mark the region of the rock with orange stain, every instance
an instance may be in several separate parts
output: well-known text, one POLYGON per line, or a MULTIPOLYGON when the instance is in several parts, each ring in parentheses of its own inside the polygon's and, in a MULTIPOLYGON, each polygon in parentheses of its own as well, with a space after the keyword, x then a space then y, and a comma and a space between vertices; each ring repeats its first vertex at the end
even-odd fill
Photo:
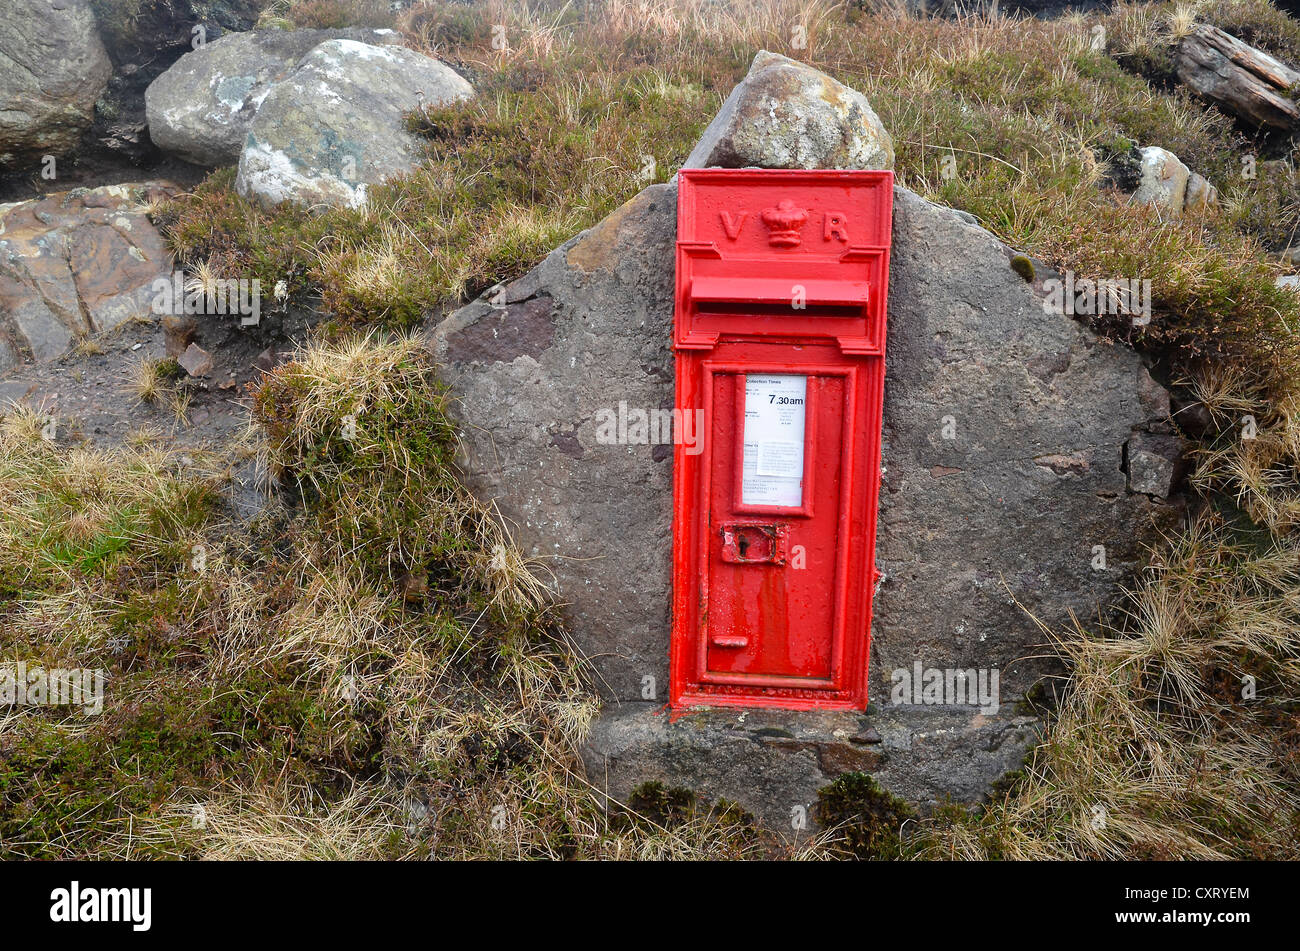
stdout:
POLYGON ((152 319, 153 283, 160 278, 171 280, 171 260, 163 239, 146 214, 148 202, 172 193, 168 183, 152 182, 136 185, 116 185, 60 192, 38 199, 0 206, 0 371, 24 359, 43 362, 59 357, 78 336, 109 330, 132 318, 152 319))

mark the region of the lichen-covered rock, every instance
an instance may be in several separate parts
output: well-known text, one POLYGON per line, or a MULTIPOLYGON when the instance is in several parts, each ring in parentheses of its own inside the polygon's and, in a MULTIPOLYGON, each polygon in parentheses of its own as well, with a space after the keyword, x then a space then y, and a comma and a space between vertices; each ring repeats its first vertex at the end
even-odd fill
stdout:
POLYGON ((814 68, 780 55, 760 50, 744 80, 735 87, 685 163, 685 168, 754 166, 764 168, 810 169, 892 169, 894 161, 892 140, 864 96, 814 68))
POLYGON ((0 21, 0 169, 45 154, 59 155, 70 150, 93 121, 95 103, 104 90, 111 74, 111 64, 96 30, 95 19, 86 0, 39 0, 8 4, 0 21))
POLYGON ((148 167, 162 159, 162 154, 149 137, 145 98, 147 88, 179 59, 203 43, 213 43, 226 34, 250 30, 266 5, 265 0, 93 0, 101 35, 115 70, 107 90, 96 103, 95 121, 88 135, 88 143, 136 166, 148 167))
POLYGON ((10 351, 41 363, 59 356, 77 336, 110 329, 131 318, 151 316, 154 280, 171 277, 170 256, 162 236, 149 220, 137 199, 151 193, 158 197, 172 191, 164 182, 136 185, 118 185, 56 193, 37 200, 0 205, 0 337, 10 351))
POLYGON ((1135 202, 1169 210, 1179 215, 1182 211, 1185 203, 1190 172, 1188 168, 1177 156, 1165 149, 1148 145, 1140 150, 1141 159, 1139 185, 1132 197, 1135 202))
POLYGON ((289 75, 271 87, 253 120, 240 158, 236 186, 240 193, 270 207, 288 200, 310 206, 318 204, 357 207, 366 202, 367 187, 410 170, 418 162, 419 144, 404 128, 403 116, 421 105, 445 104, 470 98, 474 94, 471 85, 446 65, 408 49, 342 40, 330 40, 312 49, 289 75))
POLYGON ((1130 200, 1156 208, 1175 216, 1202 213, 1218 205, 1218 190, 1203 176, 1190 170, 1174 153, 1159 147, 1150 146, 1134 149, 1118 158, 1112 171, 1111 180, 1122 191, 1130 193, 1130 200))
POLYGON ((156 146, 195 164, 217 166, 237 163, 254 115, 275 82, 283 78, 309 52, 325 40, 345 38, 376 45, 400 42, 400 35, 390 30, 288 30, 270 29, 234 33, 218 38, 184 55, 146 89, 145 99, 150 138, 156 146))

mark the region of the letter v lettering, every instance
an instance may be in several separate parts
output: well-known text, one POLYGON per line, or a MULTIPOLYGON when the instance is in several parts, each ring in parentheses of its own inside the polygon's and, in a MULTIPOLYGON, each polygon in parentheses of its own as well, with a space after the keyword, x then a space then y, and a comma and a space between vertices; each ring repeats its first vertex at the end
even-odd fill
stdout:
POLYGON ((727 237, 733 241, 737 239, 749 212, 740 212, 737 219, 734 222, 729 212, 724 210, 720 214, 727 237))

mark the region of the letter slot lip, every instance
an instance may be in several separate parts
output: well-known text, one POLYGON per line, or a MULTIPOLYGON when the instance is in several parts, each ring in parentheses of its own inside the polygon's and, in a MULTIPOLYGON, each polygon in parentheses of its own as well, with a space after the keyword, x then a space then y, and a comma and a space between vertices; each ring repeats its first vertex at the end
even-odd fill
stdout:
POLYGON ((710 640, 712 645, 721 648, 742 649, 749 646, 749 640, 746 636, 728 635, 713 635, 710 640))
POLYGON ((721 560, 728 563, 785 566, 787 562, 789 524, 750 519, 727 521, 719 527, 721 560))
POLYGON ((796 275, 782 278, 750 276, 742 277, 696 277, 692 283, 690 297, 695 302, 722 304, 779 305, 798 315, 802 310, 809 316, 818 316, 818 308, 866 308, 870 298, 870 283, 865 280, 830 280, 796 275), (794 302, 797 293, 801 293, 803 306, 795 307, 794 302))
POLYGON ((854 245, 830 254, 793 254, 773 260, 728 260, 715 242, 683 242, 679 244, 678 320, 674 321, 676 348, 713 350, 723 336, 758 332, 765 336, 834 340, 845 354, 884 355, 884 294, 887 281, 888 249, 882 246, 854 245))

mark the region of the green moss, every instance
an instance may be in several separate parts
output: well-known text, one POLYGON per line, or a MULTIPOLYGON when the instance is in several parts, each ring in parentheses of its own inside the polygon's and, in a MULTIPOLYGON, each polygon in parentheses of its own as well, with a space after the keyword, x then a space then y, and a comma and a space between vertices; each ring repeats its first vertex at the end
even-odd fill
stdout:
POLYGON ((175 357, 166 357, 157 363, 155 371, 159 378, 165 380, 173 380, 181 378, 184 372, 175 357))
POLYGON ((1051 682, 1045 679, 1034 683, 1017 703, 1017 711, 1023 715, 1033 715, 1042 716, 1055 708, 1057 703, 1057 698, 1051 682))
POLYGON ((1023 768, 1006 773, 997 779, 990 786, 989 796, 990 800, 997 800, 1014 796, 1027 780, 1028 775, 1023 768))
POLYGON ((1012 270, 1027 282, 1032 283, 1035 278, 1035 271, 1033 263, 1027 256, 1020 254, 1012 256, 1009 262, 1012 270))
POLYGON ((761 837, 755 817, 736 802, 723 798, 711 802, 701 799, 693 790, 652 780, 640 784, 629 793, 625 806, 613 805, 610 811, 611 826, 617 831, 624 833, 656 834, 663 831, 679 832, 691 827, 708 828, 730 840, 736 848, 742 849, 755 845, 761 837))
POLYGON ((916 817, 916 812, 909 804, 882 789, 870 775, 849 771, 819 791, 815 808, 818 821, 823 827, 834 830, 839 840, 838 848, 850 856, 861 859, 896 859, 902 854, 901 826, 907 820, 916 817))
MULTIPOLYGON (((1002 779, 1017 778, 1006 785, 1000 780, 994 784, 994 793, 991 807, 968 806, 948 801, 937 805, 924 823, 918 826, 918 836, 915 846, 918 850, 928 849, 936 843, 951 841, 954 832, 959 832, 958 839, 976 844, 980 857, 992 861, 1006 860, 1009 856, 1005 852, 1004 844, 1010 836, 1003 819, 995 807, 1000 798, 1019 782, 1020 773, 1012 773, 1002 779)), ((928 854, 933 858, 956 858, 965 856, 944 855, 939 849, 928 854)))
POLYGON ((643 783, 633 789, 628 798, 628 806, 637 815, 661 827, 670 828, 686 821, 694 815, 698 807, 697 795, 692 791, 683 787, 669 786, 656 780, 643 783))

